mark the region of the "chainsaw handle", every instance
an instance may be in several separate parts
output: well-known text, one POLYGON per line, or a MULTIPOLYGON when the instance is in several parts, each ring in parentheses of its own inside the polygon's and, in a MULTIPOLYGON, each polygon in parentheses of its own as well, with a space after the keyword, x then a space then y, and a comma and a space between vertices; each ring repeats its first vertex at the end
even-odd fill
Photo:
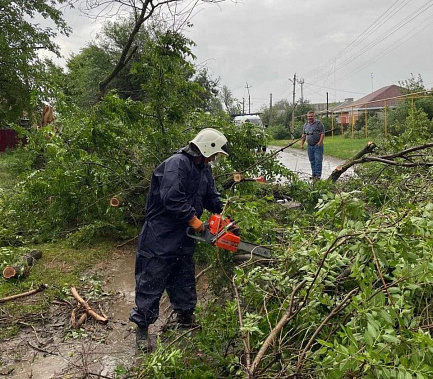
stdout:
POLYGON ((204 227, 204 231, 201 233, 196 234, 193 228, 192 227, 188 227, 186 233, 188 237, 195 239, 197 239, 198 236, 200 240, 212 244, 215 242, 215 236, 211 233, 209 229, 209 225, 207 221, 203 222, 204 227))

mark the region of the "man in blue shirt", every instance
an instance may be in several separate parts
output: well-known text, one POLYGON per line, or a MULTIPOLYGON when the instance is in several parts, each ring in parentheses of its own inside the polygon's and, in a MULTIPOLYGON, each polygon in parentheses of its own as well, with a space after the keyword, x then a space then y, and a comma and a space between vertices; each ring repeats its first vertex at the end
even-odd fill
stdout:
POLYGON ((131 311, 129 319, 136 324, 136 345, 144 351, 148 351, 148 326, 156 321, 159 315, 159 304, 163 291, 167 292, 172 307, 177 316, 177 323, 181 326, 191 326, 194 322, 194 312, 197 301, 193 255, 194 251, 194 240, 186 235, 188 226, 198 232, 204 231, 204 224, 199 220, 205 208, 213 213, 221 213, 223 206, 220 195, 216 189, 209 163, 219 154, 228 156, 228 141, 222 133, 212 128, 205 128, 199 132, 189 144, 164 161, 154 170, 146 204, 146 219, 139 238, 138 249, 136 254, 135 273, 136 284, 135 293, 135 306, 131 311))
POLYGON ((304 144, 307 140, 307 150, 310 163, 312 171, 312 175, 311 179, 316 180, 321 179, 323 155, 324 151, 323 146, 323 141, 325 136, 325 132, 323 124, 319 120, 315 120, 315 115, 313 111, 309 111, 307 114, 308 121, 304 124, 303 129, 303 133, 301 139, 301 149, 304 149, 304 144))

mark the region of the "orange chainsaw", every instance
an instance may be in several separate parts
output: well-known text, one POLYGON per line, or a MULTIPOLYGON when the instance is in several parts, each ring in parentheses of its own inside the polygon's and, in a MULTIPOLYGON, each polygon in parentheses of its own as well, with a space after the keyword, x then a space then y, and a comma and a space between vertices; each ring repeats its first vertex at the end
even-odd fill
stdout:
POLYGON ((240 230, 233 220, 226 218, 222 218, 222 216, 218 214, 213 214, 204 224, 205 228, 204 232, 198 235, 194 234, 194 230, 191 228, 187 228, 187 235, 192 238, 204 242, 209 243, 219 248, 230 251, 234 253, 241 251, 265 258, 270 258, 271 256, 270 249, 263 246, 241 241, 240 230))

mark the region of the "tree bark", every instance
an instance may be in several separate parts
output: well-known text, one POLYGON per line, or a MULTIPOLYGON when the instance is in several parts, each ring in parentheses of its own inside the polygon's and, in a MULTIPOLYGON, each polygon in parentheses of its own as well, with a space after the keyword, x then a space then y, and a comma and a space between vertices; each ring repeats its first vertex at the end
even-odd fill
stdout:
POLYGON ((0 304, 5 302, 34 294, 40 292, 44 290, 48 287, 46 284, 41 284, 37 289, 31 290, 30 291, 15 295, 10 296, 5 298, 0 299, 0 304))
POLYGON ((405 167, 409 168, 420 167, 433 167, 433 162, 424 160, 420 158, 430 158, 432 154, 418 155, 412 155, 412 153, 428 149, 433 148, 433 143, 428 143, 412 147, 393 154, 378 156, 365 156, 365 154, 372 153, 376 146, 373 142, 369 142, 366 147, 345 163, 335 169, 329 178, 334 182, 349 168, 356 164, 371 162, 376 162, 385 164, 391 166, 405 167), (401 158, 400 162, 396 158, 401 158))
POLYGON ((77 290, 73 287, 71 287, 71 292, 73 296, 85 309, 87 313, 95 319, 105 325, 108 321, 108 319, 97 314, 83 298, 78 294, 77 290))
POLYGON ((369 154, 373 152, 373 151, 377 146, 371 141, 367 143, 367 144, 364 148, 353 157, 345 162, 343 165, 339 165, 331 174, 329 178, 332 182, 336 182, 342 174, 355 164, 357 160, 358 160, 366 154, 369 154))

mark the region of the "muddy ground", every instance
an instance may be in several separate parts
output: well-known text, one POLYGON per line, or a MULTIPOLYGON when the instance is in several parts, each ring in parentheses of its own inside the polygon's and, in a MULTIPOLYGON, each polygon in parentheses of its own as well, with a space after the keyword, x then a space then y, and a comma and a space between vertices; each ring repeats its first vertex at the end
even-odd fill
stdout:
MULTIPOLYGON (((79 331, 70 328, 70 316, 75 302, 57 301, 52 304, 50 314, 46 315, 43 326, 32 327, 30 321, 17 336, 2 343, 0 353, 0 377, 11 378, 53 379, 62 378, 74 379, 79 378, 115 378, 116 372, 129 371, 140 363, 140 355, 135 346, 134 324, 128 321, 129 312, 134 303, 134 276, 135 246, 129 246, 116 251, 109 262, 104 262, 94 269, 105 276, 104 293, 109 294, 105 300, 98 299, 97 304, 92 304, 97 312, 105 314, 109 320, 107 325, 102 325, 90 318, 79 331)), ((162 334, 162 328, 172 314, 168 301, 164 296, 161 302, 160 319, 150 328, 151 344, 156 345, 156 336, 162 334)), ((203 292, 203 283, 197 286, 199 298, 203 292)))

